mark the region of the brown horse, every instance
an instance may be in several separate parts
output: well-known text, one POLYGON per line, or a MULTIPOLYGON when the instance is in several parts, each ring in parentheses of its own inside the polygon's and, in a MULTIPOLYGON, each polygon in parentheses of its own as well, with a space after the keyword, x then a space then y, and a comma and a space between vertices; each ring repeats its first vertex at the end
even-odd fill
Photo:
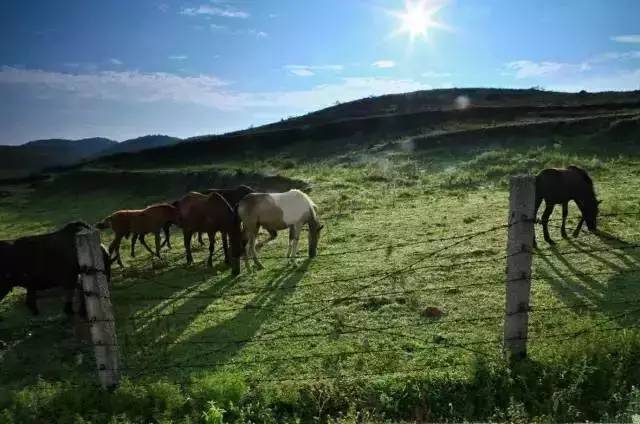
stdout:
MULTIPOLYGON (((228 202, 231 207, 235 209, 242 198, 248 194, 255 192, 252 188, 246 185, 240 185, 234 188, 226 188, 222 189, 212 188, 199 192, 205 195, 208 195, 215 192, 219 194, 228 202)), ((201 246, 204 245, 203 236, 203 232, 198 232, 198 241, 201 246)), ((168 244, 170 248, 170 243, 168 235, 166 231, 166 238, 162 245, 168 244)), ((178 201, 176 201, 171 204, 177 207, 178 201)))
POLYGON ((113 230, 115 237, 108 249, 110 258, 115 250, 116 254, 115 259, 121 267, 122 265, 120 254, 120 244, 123 237, 128 238, 132 233, 131 252, 131 256, 135 258, 135 243, 139 239, 143 246, 154 256, 154 253, 147 244, 144 237, 149 233, 153 233, 155 237, 156 256, 160 258, 160 232, 165 231, 165 237, 171 224, 177 224, 178 216, 178 211, 174 206, 167 204, 156 204, 141 210, 121 210, 112 214, 96 225, 97 228, 102 229, 110 228, 113 230))
POLYGON ((176 202, 178 211, 178 222, 183 231, 184 241, 188 265, 193 262, 191 251, 191 240, 194 233, 199 232, 207 232, 209 239, 209 255, 207 263, 211 268, 215 244, 215 236, 216 232, 221 232, 224 248, 225 262, 230 263, 234 276, 240 273, 239 259, 242 252, 242 238, 239 219, 230 205, 219 193, 213 193, 206 195, 192 191, 176 202), (231 246, 230 253, 227 241, 231 246))
POLYGON ((309 224, 309 257, 315 257, 321 229, 323 228, 318 219, 316 206, 306 194, 299 190, 294 189, 283 193, 255 193, 245 196, 239 203, 237 210, 243 224, 245 233, 248 239, 247 252, 245 259, 248 267, 248 257, 251 256, 257 268, 264 268, 257 257, 256 244, 257 234, 261 226, 268 230, 272 236, 267 242, 273 239, 279 230, 289 229, 289 248, 286 256, 294 261, 297 252, 298 242, 301 229, 304 224, 309 224))
MULTIPOLYGON (((566 220, 568 213, 568 201, 574 200, 583 215, 573 233, 574 238, 578 235, 584 222, 592 233, 597 230, 597 217, 599 210, 598 206, 600 202, 596 198, 592 180, 585 170, 576 166, 569 166, 565 169, 551 168, 542 170, 536 177, 535 188, 535 217, 542 202, 545 201, 545 209, 541 218, 543 227, 544 239, 550 244, 555 244, 549 235, 548 226, 548 220, 556 204, 562 204, 562 220, 561 231, 562 237, 567 238, 566 227, 566 220)), ((534 236, 534 246, 536 245, 534 236)))

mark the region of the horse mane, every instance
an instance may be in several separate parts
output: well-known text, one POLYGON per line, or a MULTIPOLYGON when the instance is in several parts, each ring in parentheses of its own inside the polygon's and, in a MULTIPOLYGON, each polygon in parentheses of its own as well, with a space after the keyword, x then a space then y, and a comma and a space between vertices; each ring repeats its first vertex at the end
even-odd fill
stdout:
POLYGON ((318 221, 317 215, 318 209, 318 207, 307 194, 297 189, 292 189, 289 191, 298 193, 304 197, 307 201, 311 207, 311 214, 314 222, 318 221))
POLYGON ((571 166, 567 166, 567 168, 576 172, 581 176, 583 180, 587 183, 593 188, 593 181, 586 171, 582 168, 578 167, 579 166, 569 165, 571 166))
POLYGON ((213 192, 208 195, 208 197, 209 199, 213 197, 216 197, 220 199, 227 207, 229 211, 233 213, 234 211, 234 209, 224 197, 220 194, 216 192, 213 192))
POLYGON ((317 210, 317 206, 308 195, 300 190, 296 189, 292 189, 289 191, 294 192, 296 192, 302 195, 309 203, 314 210, 317 210))

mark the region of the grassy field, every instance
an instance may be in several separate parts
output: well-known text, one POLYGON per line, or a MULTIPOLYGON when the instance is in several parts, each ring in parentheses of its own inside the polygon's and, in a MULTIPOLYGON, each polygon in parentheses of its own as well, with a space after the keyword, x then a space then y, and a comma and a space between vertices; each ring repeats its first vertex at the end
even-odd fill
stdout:
MULTIPOLYGON (((440 420, 501 420, 519 421, 630 420, 640 409, 638 358, 640 351, 639 310, 640 288, 640 216, 621 214, 640 211, 640 145, 605 143, 595 136, 526 139, 506 147, 495 147, 495 140, 471 145, 415 147, 411 140, 380 140, 313 160, 300 155, 301 148, 251 160, 239 158, 212 164, 174 165, 161 171, 150 165, 127 184, 110 183, 109 170, 96 170, 85 179, 79 171, 59 175, 35 188, 11 187, 12 195, 0 199, 0 239, 46 231, 78 217, 92 223, 119 208, 134 208, 179 196, 186 188, 184 181, 214 172, 276 174, 308 183, 325 225, 317 258, 308 261, 303 247, 295 265, 285 261, 287 235, 283 233, 261 251, 267 269, 232 278, 218 257, 213 270, 205 267, 206 248, 197 249, 194 266, 186 266, 179 230, 173 232, 173 250, 163 252, 163 260, 153 259, 140 247, 136 258, 128 257, 128 242, 123 245, 124 269, 115 268, 112 294, 125 379, 120 388, 108 395, 95 388, 94 362, 89 347, 74 341, 58 302, 48 302, 37 319, 27 315, 23 291, 15 290, 0 306, 0 422, 38 422, 55 415, 62 422, 214 422, 218 413, 228 422, 364 422, 440 420), (504 307, 504 278, 509 175, 571 164, 583 165, 592 175, 602 204, 599 225, 605 237, 584 232, 576 239, 561 240, 559 228, 552 226, 555 248, 541 242, 535 258, 528 360, 509 367, 504 363, 500 346, 504 307)), ((570 205, 570 225, 577 223, 577 207, 570 205)), ((102 240, 108 244, 112 234, 105 232, 102 240)))

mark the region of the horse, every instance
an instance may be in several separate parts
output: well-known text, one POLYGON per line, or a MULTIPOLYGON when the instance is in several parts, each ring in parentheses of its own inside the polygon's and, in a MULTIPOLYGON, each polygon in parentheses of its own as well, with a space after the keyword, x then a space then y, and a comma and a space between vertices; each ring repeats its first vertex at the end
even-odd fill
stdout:
POLYGON ((222 237, 225 262, 231 265, 232 273, 236 276, 240 271, 239 259, 242 252, 242 237, 239 220, 233 209, 222 195, 214 192, 208 195, 195 192, 190 192, 175 203, 178 211, 178 225, 182 228, 187 261, 188 265, 193 262, 191 251, 191 240, 194 233, 199 232, 207 232, 209 240, 209 256, 206 264, 211 268, 215 244, 215 233, 220 232, 222 237), (231 252, 229 252, 228 242, 231 246, 231 252))
POLYGON ((166 203, 162 203, 149 206, 144 209, 138 210, 121 210, 113 213, 102 221, 96 224, 97 228, 103 230, 109 228, 113 230, 115 237, 109 247, 109 257, 111 258, 115 250, 116 255, 115 259, 121 267, 123 267, 120 255, 120 244, 123 237, 128 238, 132 233, 131 250, 131 256, 135 258, 135 244, 138 239, 149 253, 160 258, 160 235, 161 231, 165 231, 165 237, 168 239, 170 225, 177 224, 178 213, 175 207, 166 203), (153 233, 155 237, 155 243, 156 251, 155 253, 147 246, 144 236, 149 233, 153 233))
MULTIPOLYGON (((234 188, 225 188, 223 189, 211 188, 198 193, 208 195, 215 192, 221 195, 229 204, 233 208, 235 208, 240 200, 245 196, 250 193, 256 192, 252 188, 246 185, 240 185, 234 188)), ((198 232, 198 241, 201 246, 204 245, 203 236, 203 232, 198 232)), ((170 242, 167 234, 165 240, 162 245, 169 244, 170 248, 170 242)), ((171 204, 177 206, 178 202, 177 200, 171 204)))
MULTIPOLYGON (((576 203, 581 212, 582 216, 573 234, 574 238, 578 236, 585 221, 590 232, 597 232, 597 218, 600 202, 596 197, 592 179, 585 170, 576 166, 569 166, 565 168, 546 168, 536 175, 535 184, 535 209, 534 216, 537 217, 537 213, 542 201, 545 200, 545 209, 541 218, 543 229, 544 239, 552 246, 555 242, 550 238, 548 228, 548 220, 556 204, 562 204, 562 218, 561 233, 563 238, 567 238, 566 227, 566 221, 568 213, 568 202, 572 200, 576 203)), ((534 246, 536 246, 535 235, 534 236, 534 246)))
POLYGON ((248 267, 249 263, 249 253, 253 259, 255 265, 259 270, 263 267, 257 256, 256 247, 256 237, 261 226, 268 230, 271 236, 265 243, 272 241, 279 230, 289 229, 289 244, 287 256, 290 260, 295 260, 300 232, 303 225, 308 223, 309 229, 309 257, 314 258, 316 254, 320 232, 324 226, 320 224, 317 214, 317 207, 308 195, 297 189, 293 189, 283 193, 253 193, 246 196, 239 202, 237 211, 243 225, 246 236, 248 240, 247 253, 244 258, 248 267))
MULTIPOLYGON (((39 311, 36 300, 37 292, 61 286, 65 292, 65 301, 64 312, 70 316, 73 312, 72 303, 80 270, 78 262, 76 244, 76 234, 83 229, 91 229, 89 225, 81 221, 70 222, 59 230, 49 233, 23 237, 9 241, 0 241, 0 301, 16 286, 24 287, 27 291, 26 304, 33 315, 38 315, 39 311)), ((110 283, 110 265, 109 256, 105 248, 101 244, 107 282, 110 283)))

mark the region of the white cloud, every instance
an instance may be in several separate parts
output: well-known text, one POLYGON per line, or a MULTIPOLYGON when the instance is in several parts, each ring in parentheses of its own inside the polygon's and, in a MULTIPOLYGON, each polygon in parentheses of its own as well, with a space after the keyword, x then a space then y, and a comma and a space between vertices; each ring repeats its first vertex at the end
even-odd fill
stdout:
POLYGON ((279 17, 279 14, 275 13, 272 13, 268 14, 268 16, 271 20, 272 19, 279 17))
POLYGON ((422 76, 426 78, 447 78, 452 76, 452 74, 447 72, 427 71, 422 73, 422 76))
POLYGON ((308 76, 312 76, 316 74, 308 68, 291 68, 293 69, 289 69, 290 73, 291 73, 295 75, 304 77, 308 76))
POLYGON ((202 5, 192 8, 185 8, 181 10, 180 14, 190 16, 206 15, 211 16, 216 16, 232 18, 247 18, 250 16, 247 12, 239 10, 229 7, 222 7, 207 5, 202 5))
POLYGON ((183 61, 189 58, 185 55, 171 55, 167 57, 169 58, 167 59, 178 61, 183 61))
POLYGON ((109 62, 114 65, 119 66, 123 65, 123 62, 120 60, 116 58, 111 58, 110 57, 109 62))
POLYGON ((518 79, 555 75, 570 72, 590 70, 590 65, 586 63, 578 64, 564 63, 547 61, 539 62, 535 62, 527 60, 520 60, 510 62, 505 65, 508 70, 515 71, 515 77, 518 79))
POLYGON ((636 90, 640 90, 640 68, 632 70, 626 70, 617 72, 613 72, 606 75, 598 75, 575 78, 572 78, 570 82, 563 82, 553 83, 545 85, 546 88, 553 90, 573 92, 577 92, 581 90, 585 90, 593 92, 602 91, 613 91, 636 90))
POLYGON ((341 65, 287 65, 283 67, 294 75, 301 76, 313 76, 318 71, 342 71, 344 67, 341 65))
POLYGON ((161 3, 157 5, 158 10, 163 13, 166 13, 169 9, 169 5, 165 3, 161 3))
POLYGON ((625 35, 619 35, 611 37, 611 40, 616 42, 623 43, 640 43, 640 34, 629 34, 625 35))
POLYGON ((227 28, 226 26, 213 23, 212 22, 209 26, 210 29, 214 31, 221 30, 223 30, 227 28))
POLYGON ((268 37, 268 33, 254 29, 250 29, 246 32, 249 34, 254 36, 258 38, 264 38, 268 37))
POLYGON ((392 68, 396 66, 395 62, 391 60, 379 60, 377 61, 372 63, 372 66, 376 68, 392 68))
POLYGON ((614 52, 608 52, 600 54, 595 56, 588 61, 591 63, 598 63, 610 61, 618 61, 627 60, 640 59, 640 51, 636 51, 614 52))
POLYGON ((17 85, 34 94, 63 99, 65 97, 141 103, 166 102, 199 105, 227 111, 253 109, 286 113, 294 113, 305 112, 333 104, 337 101, 349 101, 369 96, 429 89, 430 85, 408 79, 400 79, 365 77, 343 78, 336 83, 319 85, 302 90, 263 92, 241 92, 232 90, 228 82, 211 75, 185 76, 160 72, 154 73, 105 71, 94 73, 69 73, 55 72, 33 69, 23 69, 0 66, 0 84, 17 85))

